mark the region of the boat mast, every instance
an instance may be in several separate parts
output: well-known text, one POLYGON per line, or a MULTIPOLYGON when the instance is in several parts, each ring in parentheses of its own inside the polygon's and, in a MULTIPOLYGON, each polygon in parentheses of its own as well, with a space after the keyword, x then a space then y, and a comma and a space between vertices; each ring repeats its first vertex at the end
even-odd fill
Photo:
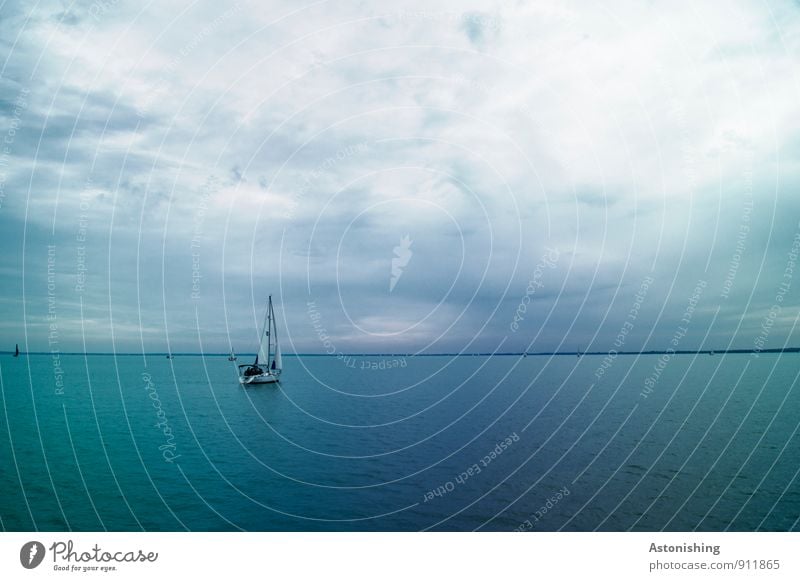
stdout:
POLYGON ((267 333, 267 325, 268 321, 269 309, 267 308, 264 319, 264 324, 262 328, 262 334, 259 341, 259 351, 256 355, 254 366, 257 366, 258 362, 258 358, 261 351, 261 346, 263 343, 263 338, 266 331, 267 333))
POLYGON ((271 341, 272 319, 273 314, 272 311, 272 304, 271 295, 269 295, 268 306, 268 323, 266 329, 266 333, 268 342, 267 349, 267 370, 269 371, 270 367, 271 351, 271 341))
POLYGON ((271 300, 271 295, 270 297, 270 309, 272 313, 272 326, 274 334, 274 343, 276 347, 275 351, 278 352, 278 343, 277 330, 277 326, 274 314, 274 311, 271 300))

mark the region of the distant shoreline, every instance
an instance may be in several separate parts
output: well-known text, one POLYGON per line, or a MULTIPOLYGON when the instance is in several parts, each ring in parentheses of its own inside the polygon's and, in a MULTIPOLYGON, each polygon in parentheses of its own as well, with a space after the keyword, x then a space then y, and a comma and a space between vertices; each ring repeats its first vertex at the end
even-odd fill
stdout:
MULTIPOLYGON (((703 354, 714 355, 737 354, 782 353, 800 353, 800 347, 789 347, 785 348, 765 349, 690 350, 604 351, 591 351, 587 352, 571 351, 549 352, 511 352, 493 353, 489 352, 463 353, 346 353, 339 354, 313 353, 284 353, 283 357, 469 357, 473 356, 486 357, 495 356, 512 357, 535 356, 570 356, 647 355, 696 355, 703 354)), ((79 356, 132 356, 165 357, 170 354, 166 352, 117 352, 59 352, 58 355, 79 356)), ((231 353, 187 353, 172 353, 172 357, 229 357, 231 353)), ((20 352, 20 356, 27 355, 53 355, 48 351, 36 351, 32 352, 20 352)), ((256 353, 237 354, 237 358, 255 357, 256 353)), ((13 355, 14 351, 0 351, 0 355, 13 355)))

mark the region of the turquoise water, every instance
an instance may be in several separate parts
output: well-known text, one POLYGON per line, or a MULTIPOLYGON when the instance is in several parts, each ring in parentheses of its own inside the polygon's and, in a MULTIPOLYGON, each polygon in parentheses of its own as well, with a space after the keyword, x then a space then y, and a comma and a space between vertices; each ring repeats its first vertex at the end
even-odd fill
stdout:
POLYGON ((61 356, 57 366, 50 355, 0 356, 3 411, 0 415, 0 517, 3 530, 582 530, 789 530, 798 528, 800 509, 800 393, 797 388, 798 355, 675 356, 668 362, 645 399, 642 392, 660 356, 619 357, 597 378, 603 357, 421 357, 401 359, 360 357, 347 362, 327 357, 285 357, 282 385, 240 388, 232 364, 222 357, 61 356))

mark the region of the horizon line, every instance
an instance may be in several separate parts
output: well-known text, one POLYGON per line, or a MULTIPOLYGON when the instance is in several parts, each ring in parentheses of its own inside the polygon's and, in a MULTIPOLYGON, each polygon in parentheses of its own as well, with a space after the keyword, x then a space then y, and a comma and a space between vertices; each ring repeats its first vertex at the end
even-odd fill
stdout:
MULTIPOLYGON (((673 355, 710 354, 800 353, 800 347, 784 347, 782 348, 752 349, 735 349, 657 350, 623 351, 612 350, 604 351, 551 351, 485 352, 468 352, 461 353, 453 352, 431 353, 368 353, 364 352, 344 353, 283 353, 287 357, 442 357, 481 356, 485 357, 496 356, 573 356, 648 355, 668 354, 673 355)), ((176 352, 172 353, 164 351, 146 352, 88 352, 34 351, 26 352, 20 351, 19 355, 49 355, 120 356, 229 357, 231 353, 176 352)), ((254 357, 256 353, 233 354, 237 357, 254 357)), ((14 355, 15 351, 0 351, 0 355, 14 355)))

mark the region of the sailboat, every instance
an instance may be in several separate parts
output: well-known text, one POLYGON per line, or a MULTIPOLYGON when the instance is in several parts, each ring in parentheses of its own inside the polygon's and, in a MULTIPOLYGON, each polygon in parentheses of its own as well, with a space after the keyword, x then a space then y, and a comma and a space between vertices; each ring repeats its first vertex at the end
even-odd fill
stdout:
POLYGON ((265 319, 264 330, 260 338, 259 351, 253 364, 239 365, 239 383, 244 385, 274 383, 278 382, 282 369, 282 364, 280 348, 278 343, 277 330, 271 295, 270 294, 265 319), (273 344, 275 349, 273 354, 272 348, 273 344))
POLYGON ((15 350, 14 357, 19 357, 19 349, 18 344, 15 344, 15 350))
POLYGON ((234 353, 235 352, 231 351, 230 355, 227 360, 232 362, 237 360, 237 358, 234 353))

